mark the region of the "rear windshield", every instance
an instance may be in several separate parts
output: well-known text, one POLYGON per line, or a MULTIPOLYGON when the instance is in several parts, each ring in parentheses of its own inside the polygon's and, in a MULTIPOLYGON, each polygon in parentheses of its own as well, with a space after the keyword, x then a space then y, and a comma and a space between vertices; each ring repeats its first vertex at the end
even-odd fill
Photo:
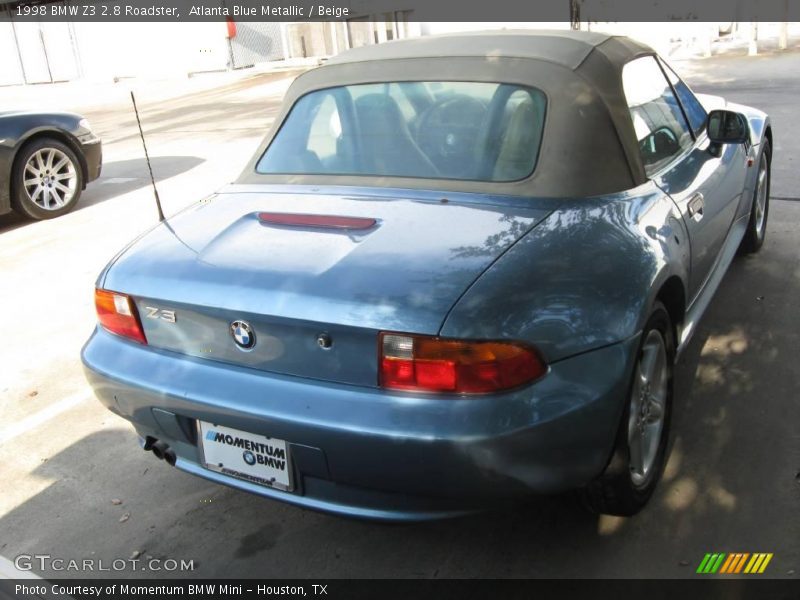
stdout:
POLYGON ((304 96, 297 101, 270 145, 257 163, 256 172, 264 174, 316 174, 382 176, 503 182, 527 178, 534 170, 541 141, 546 101, 544 94, 536 89, 507 84, 464 82, 392 82, 386 83, 344 86, 315 91, 304 96))

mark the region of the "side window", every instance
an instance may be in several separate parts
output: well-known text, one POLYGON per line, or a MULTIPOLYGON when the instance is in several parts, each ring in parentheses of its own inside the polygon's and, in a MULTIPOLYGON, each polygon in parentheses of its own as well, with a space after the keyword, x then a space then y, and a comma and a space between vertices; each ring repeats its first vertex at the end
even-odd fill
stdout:
POLYGON ((694 143, 693 139, 678 102, 669 84, 654 57, 648 56, 633 60, 624 66, 622 74, 624 92, 631 115, 645 170, 649 177, 694 143))
POLYGON ((705 128, 707 114, 703 106, 690 89, 678 76, 670 66, 666 64, 663 60, 659 59, 685 111, 691 126, 696 136, 699 136, 705 128))

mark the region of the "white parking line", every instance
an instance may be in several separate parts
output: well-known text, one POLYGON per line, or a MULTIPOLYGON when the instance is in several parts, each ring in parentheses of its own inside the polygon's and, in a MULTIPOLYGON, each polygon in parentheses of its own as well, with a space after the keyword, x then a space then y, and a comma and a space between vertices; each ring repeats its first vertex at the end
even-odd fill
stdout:
POLYGON ((91 397, 90 391, 85 390, 66 397, 42 410, 29 416, 14 424, 0 431, 0 445, 12 440, 18 436, 32 430, 53 418, 77 405, 91 397))
POLYGON ((117 177, 115 178, 111 178, 101 179, 98 184, 118 184, 131 182, 136 180, 138 178, 128 177, 117 177))

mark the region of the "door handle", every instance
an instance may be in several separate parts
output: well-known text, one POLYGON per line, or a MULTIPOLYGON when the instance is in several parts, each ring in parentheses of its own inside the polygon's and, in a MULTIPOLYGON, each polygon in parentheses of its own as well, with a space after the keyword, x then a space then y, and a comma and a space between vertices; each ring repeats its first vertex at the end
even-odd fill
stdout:
POLYGON ((698 221, 702 219, 704 207, 704 196, 698 192, 691 197, 687 204, 688 215, 698 221))

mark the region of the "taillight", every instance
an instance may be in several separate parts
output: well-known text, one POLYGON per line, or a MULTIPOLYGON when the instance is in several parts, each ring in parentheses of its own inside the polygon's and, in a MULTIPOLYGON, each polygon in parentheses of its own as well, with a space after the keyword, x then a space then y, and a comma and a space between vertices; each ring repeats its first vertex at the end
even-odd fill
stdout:
POLYGON ((546 373, 547 368, 544 362, 532 348, 521 343, 492 341, 470 341, 392 333, 381 333, 379 341, 380 357, 380 385, 385 388, 420 391, 463 393, 488 393, 511 389, 534 381, 546 373))
POLYGON ((118 335, 131 339, 143 344, 147 342, 140 323, 137 312, 132 300, 126 295, 115 292, 99 289, 95 289, 95 305, 100 324, 107 330, 118 335))

